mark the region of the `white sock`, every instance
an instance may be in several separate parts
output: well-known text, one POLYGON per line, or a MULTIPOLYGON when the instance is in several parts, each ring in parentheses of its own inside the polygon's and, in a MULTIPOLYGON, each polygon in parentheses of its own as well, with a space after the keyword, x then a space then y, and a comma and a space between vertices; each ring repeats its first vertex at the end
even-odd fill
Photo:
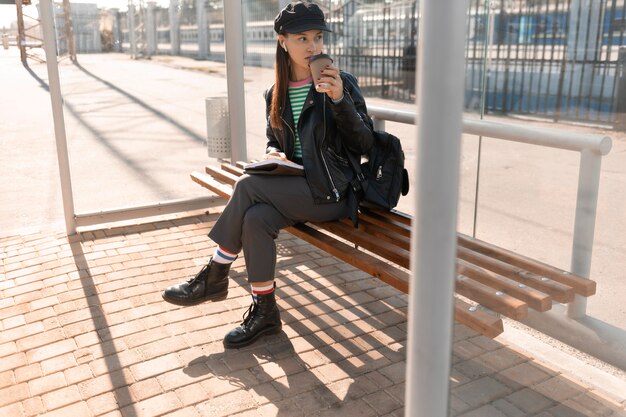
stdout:
POLYGON ((233 262, 239 256, 236 254, 234 254, 224 249, 219 246, 217 246, 213 255, 212 258, 213 261, 222 264, 229 264, 233 262))

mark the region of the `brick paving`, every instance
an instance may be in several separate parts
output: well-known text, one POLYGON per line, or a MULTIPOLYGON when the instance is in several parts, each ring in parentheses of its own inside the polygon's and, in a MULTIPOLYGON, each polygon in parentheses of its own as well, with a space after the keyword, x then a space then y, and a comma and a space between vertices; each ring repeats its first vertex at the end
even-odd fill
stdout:
MULTIPOLYGON (((233 265, 229 297, 226 301, 183 308, 164 303, 159 294, 163 288, 195 274, 214 249, 206 234, 217 215, 215 210, 194 216, 84 232, 68 239, 61 230, 0 237, 0 417, 34 416, 179 417, 218 416, 403 416, 407 296, 284 232, 278 237, 277 290, 284 325, 283 332, 240 350, 224 350, 221 337, 239 321, 250 300, 242 258, 233 265)), ((456 325, 451 382, 451 415, 464 417, 571 416, 625 416, 624 399, 614 398, 516 350, 456 325)))

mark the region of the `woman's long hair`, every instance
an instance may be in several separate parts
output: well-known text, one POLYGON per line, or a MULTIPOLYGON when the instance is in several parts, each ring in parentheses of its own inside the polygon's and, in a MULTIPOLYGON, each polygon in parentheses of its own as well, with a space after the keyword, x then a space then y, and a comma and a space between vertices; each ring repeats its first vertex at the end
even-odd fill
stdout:
POLYGON ((287 53, 277 40, 276 58, 275 61, 275 82, 272 96, 272 100, 270 110, 270 127, 277 129, 282 129, 281 114, 282 110, 285 105, 288 90, 289 74, 289 57, 287 53))

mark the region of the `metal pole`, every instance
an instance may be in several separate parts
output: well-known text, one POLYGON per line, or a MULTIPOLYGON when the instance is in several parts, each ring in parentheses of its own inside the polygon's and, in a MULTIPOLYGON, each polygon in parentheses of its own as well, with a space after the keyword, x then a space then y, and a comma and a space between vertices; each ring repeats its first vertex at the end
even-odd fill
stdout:
POLYGON ((41 18, 41 23, 43 32, 49 87, 53 117, 60 176, 66 229, 68 235, 76 234, 75 215, 69 161, 64 118, 56 49, 56 36, 55 32, 52 0, 40 0, 41 18))
POLYGON ((133 2, 129 0, 127 16, 128 14, 128 30, 130 49, 131 58, 136 58, 137 54, 136 34, 135 21, 135 7, 133 2))
POLYGON ((246 129, 245 106, 243 48, 243 38, 242 7, 241 0, 224 1, 224 20, 229 23, 225 26, 225 58, 227 70, 227 82, 231 139, 231 161, 247 161, 246 136, 246 129))
MULTIPOLYGON (((196 19, 197 23, 198 43, 198 59, 208 59, 208 44, 207 21, 205 4, 205 0, 196 0, 196 19)), ((228 22, 228 26, 231 23, 225 18, 225 22, 228 22)), ((230 2, 225 2, 224 8, 226 9, 226 3, 232 3, 230 2)), ((225 31, 227 25, 225 23, 225 31)))
POLYGON ((621 46, 618 51, 618 56, 616 74, 615 78, 617 83, 616 90, 617 91, 615 109, 614 118, 615 116, 614 128, 621 131, 626 131, 626 47, 621 46))
POLYGON ((118 48, 121 43, 121 39, 119 35, 119 29, 120 31, 119 22, 119 10, 115 8, 109 8, 107 11, 110 16, 112 25, 111 26, 111 51, 116 52, 120 50, 118 48))
MULTIPOLYGON (((601 169, 601 154, 588 150, 582 150, 580 162, 576 209, 570 271, 578 275, 588 278, 590 274, 593 244, 598 193, 601 169)), ((567 315, 571 318, 583 318, 586 314, 586 308, 587 298, 576 295, 575 300, 568 305, 567 315)))
POLYGON ((178 55, 180 52, 180 40, 179 35, 180 31, 179 29, 178 0, 171 0, 169 7, 169 16, 170 38, 170 55, 178 55))
POLYGON ((425 0, 420 3, 422 10, 417 97, 418 119, 417 156, 415 164, 416 180, 415 206, 417 211, 412 224, 411 278, 409 300, 407 377, 405 413, 406 417, 444 417, 448 416, 453 318, 453 301, 456 249, 456 236, 464 80, 464 45, 467 9, 467 1, 443 0, 425 0))
POLYGON ((17 45, 20 51, 21 60, 24 65, 28 64, 27 63, 27 59, 25 41, 26 43, 25 32, 22 6, 22 0, 16 0, 17 16, 18 30, 17 45))
POLYGON ((148 57, 156 54, 157 50, 157 38, 155 11, 156 3, 157 2, 151 1, 147 3, 146 18, 145 28, 146 32, 147 44, 147 53, 148 57))
POLYGON ((64 24, 65 33, 67 41, 68 49, 68 53, 72 61, 76 63, 76 52, 75 41, 72 24, 71 12, 71 8, 69 0, 63 0, 64 24))

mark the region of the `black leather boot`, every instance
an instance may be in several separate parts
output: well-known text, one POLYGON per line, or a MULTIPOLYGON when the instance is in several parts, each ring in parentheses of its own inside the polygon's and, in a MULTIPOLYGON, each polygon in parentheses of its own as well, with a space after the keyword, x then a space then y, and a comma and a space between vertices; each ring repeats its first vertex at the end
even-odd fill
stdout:
POLYGON ((282 329, 282 325, 278 308, 275 301, 275 292, 269 294, 257 296, 257 302, 252 304, 244 315, 243 322, 240 326, 234 329, 227 334, 223 341, 225 348, 240 348, 251 344, 262 335, 279 333, 282 329))
POLYGON ((173 304, 186 306, 199 304, 205 301, 216 301, 223 300, 227 297, 228 291, 228 273, 230 268, 230 264, 220 264, 211 260, 195 277, 186 282, 168 287, 162 294, 162 298, 166 301, 173 304))

